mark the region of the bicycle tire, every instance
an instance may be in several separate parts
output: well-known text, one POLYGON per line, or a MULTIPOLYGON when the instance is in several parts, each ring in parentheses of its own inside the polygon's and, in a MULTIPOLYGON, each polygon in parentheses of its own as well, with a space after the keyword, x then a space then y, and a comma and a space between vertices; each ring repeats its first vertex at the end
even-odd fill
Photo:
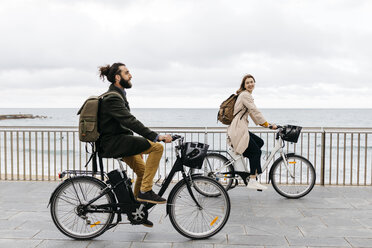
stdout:
POLYGON ((315 184, 316 180, 316 175, 315 170, 313 166, 310 161, 303 157, 295 154, 291 154, 286 157, 290 168, 294 176, 294 179, 290 176, 284 163, 283 158, 280 158, 275 161, 272 166, 272 170, 270 174, 270 178, 273 186, 276 191, 281 195, 287 198, 296 199, 300 198, 308 194, 313 188, 315 184))
MULTIPOLYGON (((59 230, 68 237, 79 240, 85 240, 94 238, 102 234, 112 222, 114 218, 114 211, 107 213, 86 213, 79 216, 79 199, 87 202, 99 194, 102 189, 106 188, 106 184, 99 180, 93 177, 83 176, 77 176, 66 180, 59 185, 54 192, 51 198, 51 215, 54 223, 59 230), (70 222, 73 217, 73 223, 70 222)), ((108 204, 116 202, 115 197, 111 191, 96 201, 100 204, 108 204)))
POLYGON ((187 189, 187 183, 184 179, 177 183, 170 193, 167 203, 167 213, 169 213, 171 223, 180 234, 188 238, 195 239, 205 239, 211 237, 219 232, 227 222, 230 214, 231 206, 230 199, 224 187, 213 179, 208 177, 197 175, 192 175, 192 192, 202 208, 199 208, 192 199, 187 189), (211 197, 199 193, 194 187, 195 183, 200 188, 205 187, 204 192, 208 186, 215 191, 217 190, 221 193, 219 197, 211 197))
POLYGON ((229 160, 224 156, 218 153, 208 153, 204 159, 202 167, 200 170, 194 169, 193 169, 192 173, 194 174, 199 173, 205 176, 212 178, 221 184, 226 190, 230 189, 234 181, 232 177, 232 173, 234 172, 234 168, 231 164, 226 167, 227 169, 226 171, 230 173, 225 177, 224 171, 219 173, 223 176, 221 177, 216 176, 215 171, 217 170, 226 164, 229 160))

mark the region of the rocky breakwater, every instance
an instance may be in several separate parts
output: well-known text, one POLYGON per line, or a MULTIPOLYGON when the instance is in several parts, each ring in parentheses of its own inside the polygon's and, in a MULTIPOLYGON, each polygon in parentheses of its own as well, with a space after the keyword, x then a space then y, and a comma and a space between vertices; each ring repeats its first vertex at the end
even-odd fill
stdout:
POLYGON ((0 115, 0 120, 13 119, 28 119, 43 118, 47 118, 47 116, 43 116, 28 114, 9 114, 5 115, 0 115))

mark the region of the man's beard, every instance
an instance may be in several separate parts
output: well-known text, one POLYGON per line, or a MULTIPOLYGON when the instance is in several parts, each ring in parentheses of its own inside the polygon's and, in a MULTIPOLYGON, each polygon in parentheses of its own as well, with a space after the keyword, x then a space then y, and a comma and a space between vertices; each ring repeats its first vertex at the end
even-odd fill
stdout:
POLYGON ((119 84, 124 88, 131 88, 132 86, 131 82, 130 84, 130 79, 129 81, 125 80, 121 77, 121 81, 120 79, 119 84))

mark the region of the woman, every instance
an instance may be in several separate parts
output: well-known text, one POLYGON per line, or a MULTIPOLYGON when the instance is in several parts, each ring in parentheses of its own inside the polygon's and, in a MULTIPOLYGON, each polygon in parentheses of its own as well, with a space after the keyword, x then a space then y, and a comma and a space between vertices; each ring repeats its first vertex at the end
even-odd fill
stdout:
POLYGON ((251 175, 247 187, 253 189, 263 190, 268 188, 256 181, 258 175, 262 173, 261 164, 261 148, 265 142, 262 139, 248 130, 248 114, 256 125, 260 125, 267 128, 271 126, 272 130, 277 128, 275 124, 269 124, 261 113, 257 108, 252 97, 252 92, 255 87, 255 80, 253 76, 248 74, 243 77, 241 85, 237 92, 238 97, 234 106, 234 118, 227 130, 228 142, 237 154, 241 154, 249 159, 250 169, 251 175))

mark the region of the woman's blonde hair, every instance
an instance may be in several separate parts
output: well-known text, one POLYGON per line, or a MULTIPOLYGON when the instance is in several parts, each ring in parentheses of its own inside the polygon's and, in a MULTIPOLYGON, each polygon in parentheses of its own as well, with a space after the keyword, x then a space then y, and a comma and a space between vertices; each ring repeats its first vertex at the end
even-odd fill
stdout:
POLYGON ((239 89, 236 91, 236 94, 239 94, 245 90, 246 90, 244 86, 245 86, 245 81, 247 78, 251 78, 255 81, 253 82, 256 82, 254 77, 250 74, 246 74, 243 78, 239 89))

